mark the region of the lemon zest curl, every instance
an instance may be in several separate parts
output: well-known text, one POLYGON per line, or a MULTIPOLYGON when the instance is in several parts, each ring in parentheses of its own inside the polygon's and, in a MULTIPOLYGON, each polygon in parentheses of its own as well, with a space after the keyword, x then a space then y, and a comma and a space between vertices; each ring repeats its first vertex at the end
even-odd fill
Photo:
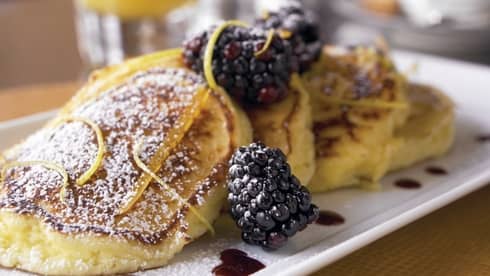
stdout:
MULTIPOLYGON (((198 220, 202 222, 212 235, 213 236, 215 235, 215 231, 213 227, 208 220, 207 220, 190 204, 179 195, 177 191, 176 191, 166 183, 156 174, 148 168, 140 158, 139 155, 142 144, 140 141, 133 149, 133 158, 137 166, 145 173, 151 176, 154 180, 171 193, 172 197, 176 198, 180 203, 189 208, 190 211, 196 216, 198 220)), ((133 200, 138 199, 141 195, 133 197, 133 200)), ((137 191, 141 194, 144 190, 137 191)))
POLYGON ((227 27, 234 26, 247 27, 247 24, 241 21, 235 20, 229 20, 231 21, 226 21, 217 27, 211 35, 209 40, 205 48, 204 61, 203 65, 205 78, 208 84, 211 89, 215 90, 220 86, 216 82, 215 78, 212 71, 212 63, 214 48, 218 41, 221 34, 227 27))
POLYGON ((68 179, 69 179, 67 171, 63 167, 56 163, 47 161, 36 160, 36 161, 13 162, 5 164, 2 169, 0 177, 1 182, 0 183, 4 183, 6 171, 10 169, 17 167, 41 166, 57 172, 61 175, 63 179, 63 183, 60 192, 60 201, 66 204, 65 199, 66 189, 68 185, 68 179))
POLYGON ((70 121, 77 122, 81 122, 87 125, 95 132, 98 146, 97 154, 93 162, 87 171, 82 174, 76 181, 77 186, 82 186, 94 175, 101 165, 103 160, 104 155, 106 151, 103 135, 101 130, 99 126, 94 122, 90 120, 84 118, 76 117, 65 117, 60 119, 60 120, 56 122, 55 127, 70 121))

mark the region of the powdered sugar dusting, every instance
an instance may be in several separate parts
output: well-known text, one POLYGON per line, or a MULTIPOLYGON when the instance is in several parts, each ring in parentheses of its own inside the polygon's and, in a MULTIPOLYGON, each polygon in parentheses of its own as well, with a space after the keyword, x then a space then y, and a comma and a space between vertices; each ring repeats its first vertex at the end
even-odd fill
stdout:
MULTIPOLYGON (((56 163, 65 168, 69 176, 69 185, 66 195, 67 206, 59 200, 59 193, 63 179, 59 173, 42 166, 16 167, 8 170, 0 200, 0 207, 13 209, 21 213, 33 213, 40 216, 58 230, 63 232, 86 231, 116 235, 151 243, 158 242, 165 231, 181 223, 182 214, 174 212, 179 208, 177 201, 171 199, 169 192, 157 185, 150 185, 141 198, 125 216, 117 216, 118 211, 122 205, 135 195, 135 184, 141 175, 141 170, 135 165, 132 155, 133 148, 138 141, 144 141, 140 157, 143 162, 149 162, 165 139, 172 139, 166 135, 171 129, 179 127, 179 119, 185 109, 189 107, 196 92, 203 81, 200 77, 183 69, 171 69, 155 68, 143 73, 136 74, 125 83, 106 92, 96 99, 81 106, 72 112, 71 116, 84 118, 96 123, 103 133, 106 152, 101 166, 95 175, 83 186, 74 185, 75 180, 89 168, 97 154, 98 146, 94 131, 86 124, 76 121, 64 123, 53 128, 45 128, 30 137, 15 151, 6 156, 7 161, 23 161, 42 160, 56 163), (136 237, 134 233, 142 234, 136 237)), ((208 170, 199 180, 188 176, 199 166, 193 158, 199 151, 196 145, 190 142, 180 144, 167 159, 158 174, 185 198, 194 196, 197 203, 213 180, 208 170), (201 183, 202 192, 191 189, 197 187, 196 182, 201 183)))

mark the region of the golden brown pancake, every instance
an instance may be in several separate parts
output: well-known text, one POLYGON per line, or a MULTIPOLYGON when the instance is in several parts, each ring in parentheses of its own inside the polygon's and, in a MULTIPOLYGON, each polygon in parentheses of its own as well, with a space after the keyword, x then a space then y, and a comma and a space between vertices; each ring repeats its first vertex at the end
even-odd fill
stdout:
POLYGON ((159 53, 129 61, 124 64, 97 72, 86 86, 62 109, 57 118, 21 143, 4 153, 5 161, 0 164, 4 172, 0 193, 0 265, 45 274, 79 275, 86 274, 109 274, 131 272, 163 265, 186 245, 206 232, 206 222, 210 223, 217 217, 225 196, 225 177, 227 162, 234 148, 251 142, 251 128, 245 114, 233 104, 226 94, 208 90, 202 78, 182 66, 179 54, 159 53), (102 136, 104 149, 100 165, 84 184, 78 182, 96 161, 101 145, 97 135, 99 130, 102 136), (144 170, 138 160, 164 182, 160 183, 144 170), (67 172, 66 192, 63 193, 63 171, 67 172))
POLYGON ((291 166, 292 173, 300 180, 303 185, 307 185, 312 178, 315 168, 314 139, 312 131, 312 120, 310 98, 308 91, 295 88, 295 82, 293 81, 287 97, 283 101, 266 106, 259 106, 247 108, 246 110, 254 130, 254 138, 265 143, 267 146, 279 148, 285 153, 291 166))
POLYGON ((427 85, 417 84, 409 84, 408 91, 408 96, 411 106, 411 111, 406 123, 395 131, 394 149, 389 169, 390 171, 408 167, 421 160, 440 156, 446 153, 450 148, 453 143, 454 137, 454 107, 452 101, 444 93, 433 87, 427 85))
POLYGON ((446 96, 432 90, 424 89, 426 97, 421 96, 418 86, 408 85, 404 77, 399 74, 391 61, 384 52, 368 47, 343 48, 330 46, 325 48, 321 60, 312 71, 304 76, 303 81, 310 92, 313 111, 313 131, 315 135, 316 163, 316 171, 309 185, 311 191, 320 192, 342 187, 352 186, 377 187, 380 179, 390 170, 408 166, 426 158, 443 154, 448 149, 452 142, 453 111, 446 96), (431 132, 430 129, 441 129, 441 132, 431 132))

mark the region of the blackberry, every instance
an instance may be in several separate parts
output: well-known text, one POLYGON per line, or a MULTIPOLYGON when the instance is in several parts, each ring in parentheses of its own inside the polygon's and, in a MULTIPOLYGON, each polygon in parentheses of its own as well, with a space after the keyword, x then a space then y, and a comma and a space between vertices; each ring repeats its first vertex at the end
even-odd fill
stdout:
POLYGON ((288 35, 282 35, 292 44, 293 52, 298 64, 298 69, 300 73, 307 71, 313 62, 315 62, 320 56, 322 45, 319 33, 319 27, 315 17, 311 12, 304 10, 299 2, 292 2, 288 5, 281 8, 276 12, 269 12, 263 17, 256 20, 255 25, 257 27, 265 29, 274 29, 279 30, 279 32, 288 35))
MULTIPOLYGON (((295 70, 291 60, 292 49, 289 41, 281 39, 278 34, 274 33, 270 44, 266 51, 258 56, 254 55, 265 46, 268 34, 265 30, 254 28, 248 28, 237 26, 228 26, 220 35, 213 51, 212 72, 216 82, 235 98, 240 101, 253 104, 260 103, 266 104, 276 102, 285 97, 291 74, 295 70)), ((199 73, 204 74, 203 64, 205 51, 209 39, 214 29, 210 29, 195 36, 184 42, 184 49, 183 56, 186 66, 199 73)))
POLYGON ((317 220, 319 213, 318 209, 311 201, 311 196, 308 190, 300 184, 299 180, 292 174, 285 155, 278 148, 270 148, 261 143, 254 143, 246 147, 240 147, 234 154, 229 162, 228 185, 228 200, 231 206, 230 211, 233 218, 242 231, 242 239, 247 243, 261 246, 267 249, 276 249, 285 244, 289 237, 306 228, 307 225, 317 220))

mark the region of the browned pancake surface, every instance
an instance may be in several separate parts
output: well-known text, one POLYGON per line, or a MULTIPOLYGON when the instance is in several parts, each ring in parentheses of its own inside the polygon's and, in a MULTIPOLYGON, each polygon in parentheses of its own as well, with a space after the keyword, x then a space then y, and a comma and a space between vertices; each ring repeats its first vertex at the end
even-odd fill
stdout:
MULTIPOLYGON (((81 122, 67 122, 54 128, 47 127, 28 139, 19 147, 5 158, 7 162, 18 161, 44 160, 57 163, 64 167, 69 174, 70 184, 67 190, 66 203, 61 202, 59 195, 62 183, 62 179, 58 172, 39 166, 17 167, 8 169, 1 192, 0 206, 19 213, 36 215, 59 231, 66 233, 87 231, 104 234, 115 235, 150 243, 155 243, 178 225, 181 210, 178 201, 171 198, 165 188, 155 183, 150 186, 128 214, 119 215, 119 209, 135 194, 135 184, 143 172, 135 164, 132 154, 133 148, 138 141, 144 141, 140 157, 143 162, 150 160, 164 140, 172 138, 165 136, 170 129, 178 127, 179 117, 189 105, 198 88, 204 80, 184 69, 153 69, 133 77, 126 82, 88 103, 73 110, 73 116, 89 119, 98 125, 103 132, 106 151, 102 165, 94 176, 84 186, 77 186, 74 181, 91 166, 98 148, 94 131, 87 125, 81 122), (184 85, 175 86, 176 82, 184 85)), ((223 180, 223 168, 218 164, 215 168, 216 160, 203 160, 199 156, 203 139, 210 137, 206 125, 210 117, 210 108, 219 105, 220 98, 214 94, 209 99, 213 103, 200 114, 182 142, 167 159, 158 174, 185 199, 197 204, 201 195, 211 186, 223 180), (192 143, 200 140, 200 144, 192 143)))

